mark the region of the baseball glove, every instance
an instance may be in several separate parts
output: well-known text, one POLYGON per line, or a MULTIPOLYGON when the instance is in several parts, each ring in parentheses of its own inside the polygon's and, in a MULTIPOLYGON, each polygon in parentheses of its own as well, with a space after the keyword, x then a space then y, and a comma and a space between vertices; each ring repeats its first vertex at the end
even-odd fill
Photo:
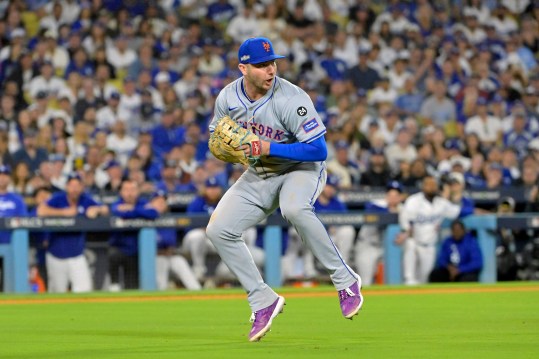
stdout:
POLYGON ((233 163, 241 163, 245 165, 253 164, 260 158, 261 152, 261 143, 259 137, 254 134, 250 131, 242 127, 228 116, 225 116, 219 119, 214 130, 209 139, 209 148, 212 154, 217 158, 223 161, 233 163), (245 144, 250 145, 250 155, 248 156, 241 150, 237 148, 245 144))

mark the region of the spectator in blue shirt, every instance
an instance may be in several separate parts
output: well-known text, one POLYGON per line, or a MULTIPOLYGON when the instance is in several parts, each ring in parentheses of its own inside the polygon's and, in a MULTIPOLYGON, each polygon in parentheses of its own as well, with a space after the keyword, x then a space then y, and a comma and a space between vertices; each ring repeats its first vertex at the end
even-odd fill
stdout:
POLYGON ((420 111, 421 107, 424 97, 417 91, 416 87, 416 83, 413 77, 410 77, 405 80, 403 87, 403 92, 397 99, 395 103, 396 109, 400 117, 412 116, 416 116, 420 111))
MULTIPOLYGON (((50 232, 46 258, 47 272, 48 276, 49 292, 66 292, 70 284, 72 292, 86 292, 92 290, 92 280, 89 265, 84 253, 86 236, 85 232, 76 231, 72 232, 50 232)), ((57 192, 47 201, 39 205, 37 209, 37 215, 41 217, 71 217, 84 216, 90 218, 95 218, 100 215, 107 215, 109 211, 107 206, 99 204, 86 192, 82 179, 78 173, 71 173, 68 177, 64 191, 57 192)))
POLYGON ((164 158, 165 155, 171 151, 173 147, 181 145, 183 143, 184 139, 185 128, 177 125, 175 122, 174 111, 169 109, 162 114, 161 123, 151 130, 153 141, 152 145, 155 155, 159 158, 164 158))
MULTIPOLYGON (((114 291, 118 291, 121 289, 137 289, 139 285, 138 266, 138 230, 128 230, 119 232, 113 232, 110 239, 109 258, 109 271, 111 282, 109 290, 114 291), (123 278, 120 277, 123 272, 123 278)), ((132 180, 127 179, 122 181, 120 188, 120 197, 111 207, 111 215, 126 219, 133 219, 137 218, 150 219, 156 219, 161 213, 145 199, 140 198, 140 190, 136 182, 132 180)))
POLYGON ((436 268, 430 273, 429 282, 471 282, 478 281, 480 272, 483 266, 482 254, 476 239, 466 229, 463 223, 456 219, 451 225, 451 236, 444 240, 440 249, 439 255, 436 268))

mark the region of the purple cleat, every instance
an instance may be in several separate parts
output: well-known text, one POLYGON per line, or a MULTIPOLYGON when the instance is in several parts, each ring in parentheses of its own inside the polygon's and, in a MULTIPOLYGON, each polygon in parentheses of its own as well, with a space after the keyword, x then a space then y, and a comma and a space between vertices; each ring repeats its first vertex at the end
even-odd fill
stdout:
POLYGON ((345 289, 338 291, 339 299, 342 312, 343 316, 347 319, 351 319, 352 320, 355 315, 357 315, 362 306, 364 301, 361 292, 361 279, 358 277, 358 281, 353 284, 349 287, 345 289))
POLYGON ((253 342, 258 341, 270 330, 273 318, 275 318, 278 314, 283 312, 283 308, 285 304, 285 300, 283 296, 279 296, 273 304, 252 314, 251 319, 253 323, 252 328, 249 334, 249 341, 253 342))

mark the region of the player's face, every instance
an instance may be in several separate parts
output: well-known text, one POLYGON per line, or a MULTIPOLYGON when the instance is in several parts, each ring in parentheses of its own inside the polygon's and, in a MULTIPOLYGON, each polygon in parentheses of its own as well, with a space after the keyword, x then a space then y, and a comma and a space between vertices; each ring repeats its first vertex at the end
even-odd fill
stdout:
POLYGON ((271 87, 277 71, 276 62, 274 61, 269 61, 263 63, 255 64, 239 65, 240 70, 246 79, 248 92, 253 92, 257 94, 265 94, 271 87))
POLYGON ((388 207, 391 208, 396 207, 401 201, 401 194, 398 190, 392 189, 386 193, 386 200, 388 204, 388 207))
POLYGON ((438 191, 438 184, 435 178, 431 177, 426 177, 423 182, 423 191, 426 195, 431 196, 435 196, 438 191))
POLYGON ((463 238, 465 234, 465 230, 464 229, 461 225, 457 224, 456 224, 451 227, 452 237, 453 235, 454 239, 459 240, 463 238))
POLYGON ((128 182, 123 183, 120 194, 122 198, 126 203, 131 204, 135 204, 138 198, 139 194, 139 190, 136 182, 132 181, 128 182))
POLYGON ((336 192, 336 188, 332 185, 326 185, 323 191, 324 195, 328 198, 332 198, 335 196, 336 192))
POLYGON ((2 174, 4 173, 0 174, 0 189, 1 191, 5 191, 7 188, 10 182, 10 176, 7 174, 2 174))
POLYGON ((84 189, 84 187, 81 181, 77 179, 70 179, 66 184, 66 188, 65 188, 68 198, 73 201, 78 201, 78 200, 84 189))
POLYGON ((210 186, 212 187, 207 187, 205 190, 206 199, 211 203, 215 203, 220 199, 222 195, 222 191, 221 187, 215 186, 210 186))

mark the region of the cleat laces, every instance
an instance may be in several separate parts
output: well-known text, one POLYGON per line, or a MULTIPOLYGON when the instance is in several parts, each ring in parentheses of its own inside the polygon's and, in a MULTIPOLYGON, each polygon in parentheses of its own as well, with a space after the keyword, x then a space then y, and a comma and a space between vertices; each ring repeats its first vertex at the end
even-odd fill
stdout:
POLYGON ((348 298, 348 297, 352 297, 356 295, 355 294, 350 288, 347 288, 344 290, 339 291, 339 296, 341 301, 342 301, 348 298))

